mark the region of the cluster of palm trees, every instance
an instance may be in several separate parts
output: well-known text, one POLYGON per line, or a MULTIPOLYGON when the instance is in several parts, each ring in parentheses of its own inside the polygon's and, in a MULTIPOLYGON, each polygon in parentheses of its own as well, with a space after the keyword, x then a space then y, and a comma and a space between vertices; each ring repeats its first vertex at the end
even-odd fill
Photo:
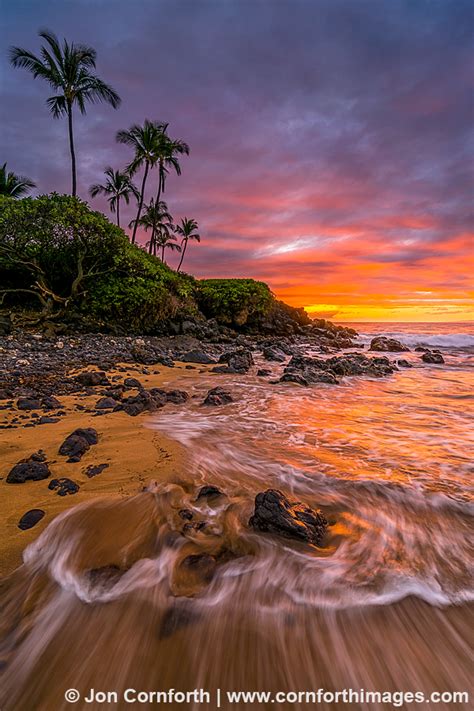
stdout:
MULTIPOLYGON (((151 233, 147 246, 150 253, 161 258, 164 263, 166 248, 181 252, 181 257, 177 270, 181 268, 188 242, 192 240, 200 241, 197 222, 193 219, 183 218, 176 226, 166 204, 161 198, 165 190, 167 176, 171 170, 181 175, 180 156, 189 154, 189 145, 183 141, 171 138, 168 133, 168 123, 147 120, 141 125, 137 124, 117 133, 116 141, 133 149, 133 158, 123 170, 114 170, 111 166, 104 170, 105 181, 91 186, 89 192, 92 198, 100 194, 106 196, 112 212, 116 214, 117 225, 120 226, 120 206, 122 201, 129 205, 131 197, 137 200, 137 215, 130 223, 132 244, 136 242, 137 231, 140 226, 151 233), (157 175, 155 197, 145 204, 145 193, 150 173, 156 169, 157 175), (142 170, 140 190, 134 184, 133 177, 142 170)), ((85 114, 87 105, 102 102, 108 103, 116 110, 122 102, 117 92, 94 73, 96 66, 96 52, 92 47, 63 40, 62 45, 52 31, 44 30, 38 34, 45 41, 38 56, 23 48, 13 46, 10 50, 10 60, 13 66, 29 70, 35 78, 40 78, 48 82, 54 93, 46 102, 54 118, 67 117, 71 161, 72 185, 72 196, 77 194, 77 174, 73 124, 74 108, 85 114)), ((0 169, 0 194, 23 198, 35 185, 30 179, 8 172, 5 164, 0 169)))

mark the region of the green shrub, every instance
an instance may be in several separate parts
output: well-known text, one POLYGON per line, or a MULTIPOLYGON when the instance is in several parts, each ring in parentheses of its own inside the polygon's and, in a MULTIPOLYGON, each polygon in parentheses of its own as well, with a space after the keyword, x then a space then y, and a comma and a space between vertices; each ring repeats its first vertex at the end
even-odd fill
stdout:
POLYGON ((143 250, 128 243, 125 248, 116 255, 114 271, 98 279, 91 288, 84 305, 97 319, 118 323, 129 329, 145 333, 154 331, 159 323, 178 314, 191 313, 197 310, 193 297, 195 281, 192 277, 176 273, 155 257, 148 254, 143 250))
POLYGON ((164 319, 174 316, 178 310, 192 311, 195 306, 193 299, 194 281, 190 276, 178 274, 140 248, 131 244, 123 231, 111 223, 102 213, 92 211, 84 201, 65 195, 52 195, 16 200, 0 197, 0 293, 4 306, 35 307, 41 320, 67 319, 73 313, 86 315, 89 324, 95 319, 99 325, 120 325, 123 329, 152 331, 164 319))
POLYGON ((256 317, 262 316, 269 312, 274 302, 274 298, 269 288, 265 283, 249 279, 207 279, 198 281, 196 297, 199 307, 206 317, 215 318, 222 323, 238 326, 243 326, 256 317))

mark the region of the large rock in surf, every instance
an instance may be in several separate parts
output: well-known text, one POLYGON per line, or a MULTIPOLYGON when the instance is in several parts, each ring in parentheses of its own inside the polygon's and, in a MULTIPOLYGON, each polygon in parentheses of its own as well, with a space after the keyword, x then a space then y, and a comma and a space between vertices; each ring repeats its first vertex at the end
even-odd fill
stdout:
POLYGON ((421 360, 426 363, 433 364, 443 364, 445 363, 444 359, 442 355, 439 351, 429 351, 422 354, 421 360))
POLYGON ((269 489, 258 494, 255 499, 255 510, 249 521, 249 525, 257 531, 272 533, 289 538, 320 545, 329 523, 319 510, 314 510, 300 502, 290 502, 280 490, 269 489))
POLYGON ((404 352, 409 351, 409 348, 396 339, 390 338, 383 336, 378 336, 372 339, 369 350, 371 351, 394 352, 404 352))
POLYGON ((231 394, 227 391, 220 387, 216 387, 208 391, 205 400, 203 401, 203 405, 219 406, 227 404, 233 401, 231 394))

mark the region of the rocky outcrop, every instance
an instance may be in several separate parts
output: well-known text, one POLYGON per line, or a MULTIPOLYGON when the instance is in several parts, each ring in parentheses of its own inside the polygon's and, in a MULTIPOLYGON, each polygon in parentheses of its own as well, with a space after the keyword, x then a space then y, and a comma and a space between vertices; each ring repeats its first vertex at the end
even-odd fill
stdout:
POLYGON ((302 356, 292 356, 279 382, 294 382, 305 386, 318 383, 338 384, 338 376, 366 376, 381 377, 391 374, 396 370, 396 366, 385 357, 370 358, 360 353, 350 353, 345 355, 332 357, 327 359, 302 356))
POLYGON ((249 521, 249 525, 257 531, 266 532, 318 545, 322 542, 328 523, 323 514, 318 510, 314 510, 300 502, 290 502, 280 490, 269 489, 258 494, 255 499, 255 507, 254 512, 249 521))
POLYGON ((373 338, 370 344, 369 351, 390 352, 404 352, 409 351, 409 348, 396 339, 390 338, 383 336, 378 336, 373 338))

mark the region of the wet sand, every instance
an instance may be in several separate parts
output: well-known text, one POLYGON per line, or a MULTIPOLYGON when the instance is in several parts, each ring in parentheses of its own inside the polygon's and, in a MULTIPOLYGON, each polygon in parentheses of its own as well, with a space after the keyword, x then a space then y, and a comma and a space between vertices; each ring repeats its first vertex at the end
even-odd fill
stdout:
MULTIPOLYGON (((184 456, 184 449, 176 442, 144 426, 151 413, 131 417, 121 412, 112 412, 98 417, 75 409, 76 403, 92 408, 99 397, 95 394, 88 397, 78 396, 58 396, 66 415, 56 423, 27 428, 8 429, 0 431, 0 494, 2 513, 0 521, 0 577, 7 575, 21 564, 23 549, 34 541, 56 516, 67 508, 98 497, 126 498, 137 493, 152 480, 165 481, 176 472, 180 471, 184 456), (11 468, 20 460, 39 450, 45 450, 53 478, 68 477, 81 486, 75 495, 58 496, 55 491, 48 490, 49 479, 18 484, 6 484, 6 477, 11 468), (80 427, 93 427, 99 432, 99 443, 88 450, 79 463, 66 463, 66 458, 58 454, 58 447, 72 431, 80 427), (23 514, 34 507, 45 510, 45 517, 33 528, 23 531, 18 528, 18 522, 23 514), (109 464, 98 476, 89 479, 85 473, 88 465, 109 464)), ((179 374, 185 377, 189 372, 178 366, 173 369, 160 366, 160 373, 143 376, 132 366, 126 372, 108 371, 109 376, 138 377, 145 387, 162 387, 176 375, 176 370, 185 371, 179 374)), ((0 419, 7 424, 18 411, 4 410, 0 419)))

